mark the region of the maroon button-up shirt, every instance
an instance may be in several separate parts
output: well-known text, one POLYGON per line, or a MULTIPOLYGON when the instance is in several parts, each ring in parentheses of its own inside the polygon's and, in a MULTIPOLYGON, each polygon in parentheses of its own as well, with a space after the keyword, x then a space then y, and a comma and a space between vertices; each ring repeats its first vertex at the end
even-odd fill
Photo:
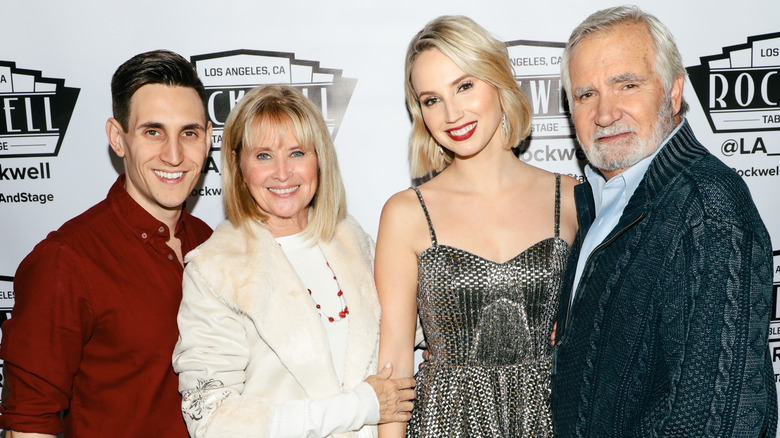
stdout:
MULTIPOLYGON (((169 237, 168 227, 153 217, 132 199, 124 188, 124 175, 121 175, 110 190, 106 199, 51 233, 22 261, 15 275, 15 303, 11 318, 3 324, 0 356, 5 362, 5 405, 1 410, 0 427, 17 431, 55 434, 64 431, 64 437, 94 438, 151 436, 188 437, 182 417, 177 378, 172 369, 171 356, 178 334, 176 318, 181 298, 182 268, 174 252, 166 243, 169 237)), ((183 255, 204 241, 212 232, 207 224, 183 211, 174 234, 180 239, 183 255)))

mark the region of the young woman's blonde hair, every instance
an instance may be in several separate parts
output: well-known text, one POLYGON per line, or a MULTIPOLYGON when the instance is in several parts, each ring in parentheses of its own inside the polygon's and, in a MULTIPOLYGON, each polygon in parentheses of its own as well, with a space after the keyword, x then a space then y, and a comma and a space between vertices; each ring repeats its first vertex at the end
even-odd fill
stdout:
POLYGON ((409 155, 411 173, 413 178, 418 178, 433 172, 439 172, 452 162, 452 154, 445 150, 443 154, 440 147, 425 125, 418 97, 411 80, 411 73, 418 55, 428 50, 438 49, 466 73, 490 84, 497 88, 502 110, 506 117, 505 128, 502 128, 502 138, 507 149, 517 146, 531 131, 531 107, 525 95, 516 82, 508 55, 506 45, 493 37, 483 28, 466 16, 441 16, 431 21, 413 38, 408 47, 405 65, 405 89, 408 107, 412 116, 412 131, 410 136, 409 155))
POLYGON ((247 93, 230 113, 225 125, 222 142, 222 179, 226 216, 233 225, 248 230, 246 226, 250 220, 265 221, 269 216, 259 208, 248 189, 240 166, 242 153, 265 132, 282 140, 289 127, 304 152, 312 151, 317 155, 318 169, 318 187, 309 207, 309 221, 304 233, 312 241, 328 241, 334 236, 336 226, 346 215, 346 199, 335 150, 328 130, 319 110, 299 91, 293 87, 281 85, 264 85, 256 88, 247 93))

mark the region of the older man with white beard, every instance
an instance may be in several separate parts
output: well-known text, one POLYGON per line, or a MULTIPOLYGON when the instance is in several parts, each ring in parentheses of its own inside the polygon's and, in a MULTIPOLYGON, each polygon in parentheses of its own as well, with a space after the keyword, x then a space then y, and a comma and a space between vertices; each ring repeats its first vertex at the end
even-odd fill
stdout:
POLYGON ((558 318, 553 369, 553 414, 556 437, 735 436, 774 436, 777 418, 776 393, 767 340, 772 297, 772 261, 770 240, 744 182, 697 141, 683 116, 687 108, 682 96, 686 72, 670 31, 654 17, 634 7, 618 7, 595 12, 574 30, 563 55, 562 74, 578 138, 591 164, 586 169, 588 181, 575 189, 580 229, 572 253, 558 318))

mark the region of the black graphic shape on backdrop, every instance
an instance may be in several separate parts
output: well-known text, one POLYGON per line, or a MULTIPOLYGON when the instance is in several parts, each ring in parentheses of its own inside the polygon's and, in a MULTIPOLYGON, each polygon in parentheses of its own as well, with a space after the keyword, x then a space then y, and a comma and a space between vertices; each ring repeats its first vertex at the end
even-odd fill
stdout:
POLYGON ((723 48, 723 54, 700 57, 701 65, 687 67, 689 78, 714 133, 780 130, 780 32, 774 33, 747 37, 747 43, 723 48))
POLYGON ((64 79, 45 78, 40 71, 17 69, 14 62, 0 61, 0 158, 32 157, 41 156, 57 156, 69 124, 80 89, 64 86, 64 79))

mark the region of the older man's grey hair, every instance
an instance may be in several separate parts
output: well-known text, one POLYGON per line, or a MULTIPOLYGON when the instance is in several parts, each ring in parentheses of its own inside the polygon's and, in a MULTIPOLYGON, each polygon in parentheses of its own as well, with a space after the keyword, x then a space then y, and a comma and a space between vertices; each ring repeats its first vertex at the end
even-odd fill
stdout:
MULTIPOLYGON (((661 78, 665 92, 669 93, 675 79, 687 74, 673 36, 667 27, 654 16, 633 5, 628 5, 604 9, 596 12, 591 15, 572 31, 564 51, 561 64, 561 78, 571 108, 572 100, 571 80, 569 69, 570 60, 579 43, 587 36, 596 33, 606 31, 618 25, 634 23, 639 24, 645 24, 649 30, 655 46, 655 66, 661 78)), ((688 106, 683 97, 678 115, 682 116, 688 111, 688 106)))

